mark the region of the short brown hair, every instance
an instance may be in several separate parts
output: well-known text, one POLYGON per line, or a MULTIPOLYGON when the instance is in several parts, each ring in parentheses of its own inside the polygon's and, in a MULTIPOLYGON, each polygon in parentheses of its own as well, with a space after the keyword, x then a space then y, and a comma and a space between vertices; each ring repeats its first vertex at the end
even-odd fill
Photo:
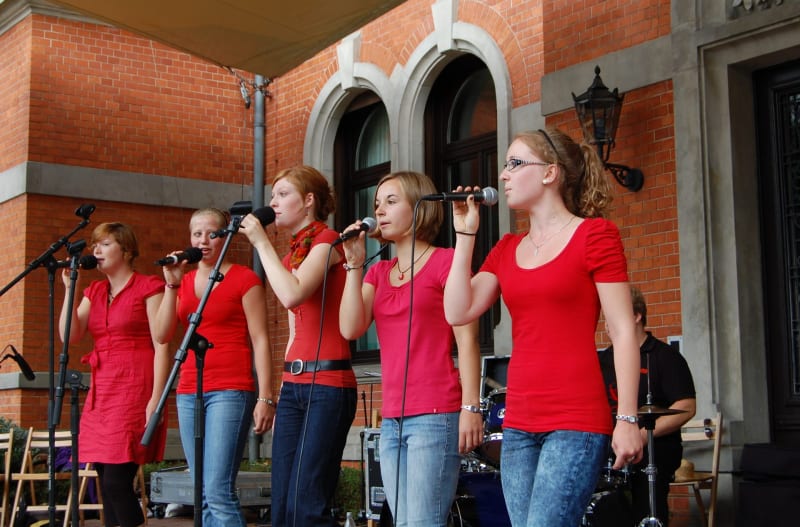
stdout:
POLYGON ((642 326, 645 327, 647 323, 647 306, 643 295, 641 291, 635 286, 630 287, 634 314, 638 314, 641 316, 642 326))
POLYGON ((92 246, 100 241, 99 240, 109 237, 113 238, 120 246, 126 259, 131 266, 135 258, 139 256, 138 243, 135 235, 131 227, 123 223, 117 222, 108 222, 99 224, 94 230, 91 239, 92 246))
MULTIPOLYGON (((418 172, 408 171, 397 171, 384 176, 378 183, 376 190, 384 183, 391 180, 397 180, 404 193, 405 197, 412 207, 425 195, 438 193, 431 179, 426 175, 418 172)), ((429 243, 433 242, 438 234, 444 219, 443 207, 442 202, 422 201, 417 209, 415 237, 429 243)))

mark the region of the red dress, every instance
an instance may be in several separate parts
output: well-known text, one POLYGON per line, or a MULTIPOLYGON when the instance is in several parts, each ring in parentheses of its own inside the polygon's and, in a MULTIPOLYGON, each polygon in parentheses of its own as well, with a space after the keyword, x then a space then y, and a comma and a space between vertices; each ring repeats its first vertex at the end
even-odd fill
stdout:
POLYGON ((166 437, 166 416, 146 448, 140 444, 145 428, 146 407, 152 393, 154 374, 153 370, 155 354, 147 316, 146 299, 163 291, 163 281, 153 276, 146 276, 135 273, 109 305, 108 300, 109 284, 107 280, 93 281, 83 293, 91 303, 88 321, 88 329, 94 341, 94 349, 80 360, 91 365, 91 385, 81 414, 79 444, 79 458, 80 462, 122 463, 131 462, 142 464, 162 459, 166 437))

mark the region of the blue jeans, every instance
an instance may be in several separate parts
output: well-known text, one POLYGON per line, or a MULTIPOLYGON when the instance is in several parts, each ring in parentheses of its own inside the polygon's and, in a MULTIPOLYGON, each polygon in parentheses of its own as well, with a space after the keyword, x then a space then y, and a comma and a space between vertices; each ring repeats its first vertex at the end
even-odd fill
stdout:
POLYGON ((341 461, 349 430, 355 416, 357 397, 356 388, 340 388, 323 385, 312 385, 285 382, 281 389, 273 432, 271 510, 273 527, 287 527, 338 526, 331 514, 331 506, 341 467, 341 461))
POLYGON ((459 413, 426 414, 403 418, 401 440, 400 438, 400 420, 391 418, 382 420, 380 443, 380 466, 384 491, 395 520, 394 527, 445 527, 452 503, 455 497, 460 470, 460 456, 458 452, 458 435, 459 413))
MULTIPOLYGON (((203 400, 205 415, 203 454, 203 497, 202 522, 204 527, 246 527, 236 490, 236 479, 242 459, 244 447, 250 428, 255 401, 255 392, 232 390, 224 390, 204 393, 203 400)), ((195 435, 195 395, 179 394, 176 399, 177 403, 181 441, 191 471, 194 471, 195 435)))
POLYGON ((531 433, 509 428, 504 428, 501 458, 501 475, 503 491, 511 522, 513 527, 575 527, 579 524, 598 482, 608 448, 609 437, 601 434, 562 430, 545 433, 531 433))

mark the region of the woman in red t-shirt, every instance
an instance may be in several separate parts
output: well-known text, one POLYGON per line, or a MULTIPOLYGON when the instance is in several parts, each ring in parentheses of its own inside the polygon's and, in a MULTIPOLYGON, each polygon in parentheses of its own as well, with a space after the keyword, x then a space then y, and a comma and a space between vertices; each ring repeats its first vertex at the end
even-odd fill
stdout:
POLYGON ((512 523, 516 527, 572 527, 578 525, 595 488, 605 458, 612 429, 594 338, 601 308, 616 352, 616 375, 619 382, 619 407, 611 445, 617 457, 614 469, 641 459, 642 443, 637 424, 637 400, 639 361, 624 253, 617 227, 601 217, 610 199, 603 164, 590 144, 578 144, 559 130, 520 133, 509 147, 501 178, 509 208, 527 212, 531 230, 520 234, 507 234, 495 245, 477 274, 470 278, 470 265, 480 216, 474 198, 453 205, 456 248, 443 299, 448 322, 459 325, 476 319, 502 295, 512 320, 512 355, 509 367, 501 463, 503 491, 512 523))
MULTIPOLYGON (((202 383, 202 399, 205 427, 201 432, 203 439, 203 497, 202 516, 204 527, 246 527, 246 522, 241 510, 236 484, 236 480, 246 440, 251 428, 258 435, 271 428, 274 412, 270 352, 267 328, 265 290, 259 277, 248 267, 223 261, 219 269, 223 279, 214 283, 196 332, 213 345, 205 353, 202 383)), ((195 269, 189 270, 187 261, 162 267, 166 283, 164 298, 158 313, 157 338, 164 343, 171 340, 179 321, 185 321, 198 310, 201 297, 206 292, 214 268, 218 261, 225 238, 212 235, 225 228, 228 221, 226 214, 218 209, 209 208, 194 211, 189 224, 192 247, 200 249, 203 254, 195 269)), ((190 350, 181 367, 176 399, 181 440, 191 471, 195 465, 195 405, 197 386, 197 372, 195 352, 190 350)))
MULTIPOLYGON (((156 343, 153 334, 157 310, 162 300, 164 284, 159 277, 141 275, 133 269, 133 263, 138 254, 137 240, 131 228, 123 223, 102 223, 93 230, 91 242, 98 269, 106 279, 94 281, 86 288, 80 303, 74 304, 70 328, 70 344, 79 341, 88 330, 95 344, 93 350, 80 361, 91 365, 91 386, 82 411, 79 440, 79 461, 93 463, 99 475, 106 526, 136 527, 144 524, 145 519, 133 488, 133 480, 141 464, 162 460, 167 429, 163 421, 156 430, 153 441, 146 447, 140 444, 146 425, 157 405, 167 379, 169 356, 168 346, 156 343)), ((59 331, 63 341, 67 320, 66 297, 59 321, 59 331)), ((62 278, 67 292, 70 282, 70 269, 63 269, 62 278)))
POLYGON ((283 258, 279 257, 259 220, 252 213, 242 220, 241 229, 257 250, 269 282, 277 298, 288 310, 290 332, 286 350, 283 379, 274 427, 272 449, 271 509, 273 526, 338 525, 330 512, 348 432, 355 416, 357 397, 355 376, 352 369, 349 343, 339 334, 338 309, 344 284, 344 271, 341 266, 342 247, 332 247, 339 234, 324 223, 336 207, 332 191, 325 177, 312 167, 298 166, 281 171, 273 182, 270 204, 275 213, 275 227, 291 234, 290 252, 283 258))

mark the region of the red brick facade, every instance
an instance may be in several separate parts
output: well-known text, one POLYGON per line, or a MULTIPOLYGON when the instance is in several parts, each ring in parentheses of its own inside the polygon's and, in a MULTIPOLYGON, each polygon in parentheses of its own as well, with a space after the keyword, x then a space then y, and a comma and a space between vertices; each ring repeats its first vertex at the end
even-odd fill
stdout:
MULTIPOLYGON (((247 186, 252 183, 252 110, 246 110, 239 96, 237 79, 225 69, 123 31, 102 25, 34 13, 0 36, 0 50, 7 59, 0 67, 5 81, 0 104, 5 124, 1 130, 0 170, 8 170, 28 161, 207 181, 247 186)), ((470 1, 458 2, 457 23, 477 26, 494 40, 504 56, 510 77, 512 108, 528 105, 541 99, 541 76, 666 34, 670 32, 669 1, 628 2, 549 2, 470 1)), ((647 177, 644 189, 635 195, 617 186, 612 218, 619 224, 624 238, 632 281, 643 285, 650 305, 650 326, 659 336, 681 334, 672 85, 668 80, 626 93, 617 146, 611 158, 642 169, 647 177)), ((303 147, 313 106, 326 82, 339 70, 334 46, 270 83, 266 107, 266 181, 283 167, 303 162, 303 147)), ((77 222, 71 211, 86 200, 25 193, 0 204, 0 228, 10 246, 22 248, 0 254, 0 280, 7 283, 60 234, 68 232, 77 222)), ((435 29, 430 0, 410 0, 362 29, 359 61, 376 65, 388 78, 398 66, 406 66, 415 50, 435 29)), ((0 324, 8 341, 15 342, 37 372, 47 369, 47 273, 39 268, 8 293, 0 304, 0 324)), ((159 271, 150 262, 169 250, 186 245, 188 209, 131 204, 124 201, 125 189, 120 189, 120 201, 99 202, 90 226, 109 219, 133 223, 142 246, 139 269, 150 274, 159 271)), ((0 405, 0 412, 24 426, 44 424, 46 392, 6 390, 0 405)), ((280 365, 288 332, 284 312, 270 295, 270 330, 276 367, 280 365)), ((560 126, 577 138, 580 134, 574 112, 570 108, 547 116, 548 125, 560 126)), ((240 241, 235 244, 233 258, 249 263, 250 249, 240 241)), ((88 339, 70 350, 72 368, 89 345, 88 339)), ((64 288, 56 281, 56 310, 60 309, 64 288)), ((584 84, 572 87, 578 93, 591 83, 592 72, 587 69, 584 84)), ((380 388, 373 387, 374 406, 380 406, 380 388)), ((524 229, 526 219, 519 217, 514 228, 524 229)), ((360 410, 355 425, 363 424, 360 410)))

